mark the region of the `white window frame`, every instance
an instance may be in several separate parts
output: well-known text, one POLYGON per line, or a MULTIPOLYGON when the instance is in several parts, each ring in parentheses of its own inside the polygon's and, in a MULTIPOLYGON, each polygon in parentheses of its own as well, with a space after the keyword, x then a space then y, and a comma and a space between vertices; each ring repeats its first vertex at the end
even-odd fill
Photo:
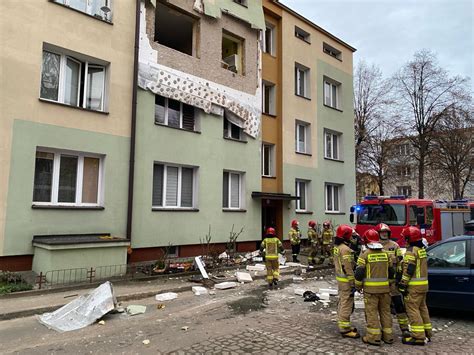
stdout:
POLYGON ((86 60, 82 61, 69 55, 53 50, 43 48, 42 52, 48 52, 52 54, 60 56, 60 63, 58 93, 58 100, 54 100, 41 97, 41 83, 43 71, 43 67, 41 68, 40 79, 40 91, 39 96, 41 100, 60 103, 66 105, 73 107, 80 107, 88 110, 100 112, 104 112, 105 102, 108 94, 106 89, 106 85, 108 72, 106 65, 91 63, 86 60), (82 67, 85 66, 84 75, 84 81, 81 88, 81 84, 79 81, 78 96, 78 105, 72 105, 65 103, 65 85, 66 77, 65 73, 67 64, 67 59, 69 59, 80 64, 80 76, 82 73, 82 67), (101 68, 104 72, 104 79, 102 85, 102 91, 103 93, 99 110, 86 108, 87 97, 88 77, 88 69, 89 67, 101 68), (83 96, 82 105, 80 103, 80 98, 79 93, 82 91, 83 96))
POLYGON ((191 210, 196 208, 197 204, 196 200, 197 192, 197 167, 193 166, 171 164, 160 162, 154 162, 154 165, 163 165, 163 171, 162 206, 152 205, 152 209, 176 209, 191 210), (182 183, 182 168, 189 168, 193 170, 193 182, 192 207, 181 207, 182 183), (169 167, 178 169, 177 199, 177 205, 166 205, 167 181, 167 173, 169 167))
POLYGON ((301 197, 301 184, 304 184, 304 198, 305 204, 304 208, 301 208, 301 199, 298 199, 294 202, 296 203, 295 207, 295 211, 298 212, 305 212, 309 211, 309 201, 308 196, 310 195, 309 193, 309 189, 310 181, 301 179, 296 179, 295 182, 295 193, 297 197, 301 197))
POLYGON ((265 31, 263 32, 262 51, 272 56, 275 56, 276 52, 275 39, 275 25, 274 25, 270 23, 266 22, 265 31), (268 31, 270 31, 270 48, 267 48, 266 33, 268 31))
POLYGON ((295 151, 298 153, 307 154, 311 154, 311 124, 303 121, 296 120, 295 127, 295 151), (300 131, 299 127, 301 126, 304 127, 304 151, 299 150, 300 131))
POLYGON ((301 96, 305 98, 310 98, 309 90, 310 86, 310 82, 309 77, 310 69, 300 64, 296 63, 295 64, 295 93, 297 96, 301 96), (304 92, 302 94, 300 91, 300 81, 304 79, 303 87, 304 92))
MULTIPOLYGON (((164 121, 163 123, 157 122, 155 119, 155 123, 159 125, 163 125, 171 127, 173 127, 168 125, 169 105, 169 98, 162 96, 165 101, 164 111, 165 116, 164 121)), ((179 121, 179 128, 184 130, 183 125, 183 102, 177 101, 179 100, 173 100, 179 102, 180 106, 179 121)), ((193 131, 197 130, 196 129, 196 120, 194 116, 194 124, 195 128, 193 131)))
POLYGON ((343 203, 342 198, 343 186, 345 185, 333 183, 326 183, 325 186, 325 212, 328 213, 339 213, 341 212, 341 208, 343 203), (333 201, 332 205, 332 209, 329 209, 328 202, 329 202, 328 197, 330 193, 333 201), (337 198, 337 202, 338 208, 337 211, 334 207, 335 203, 333 202, 336 201, 336 196, 337 198))
MULTIPOLYGON (((225 210, 241 210, 245 208, 244 203, 244 193, 245 189, 244 182, 244 173, 242 172, 233 171, 229 170, 224 170, 222 175, 223 177, 224 173, 228 173, 228 192, 227 190, 228 196, 227 195, 228 201, 228 206, 223 206, 224 211, 225 210), (232 179, 232 175, 237 175, 239 178, 239 190, 238 194, 239 200, 239 206, 237 207, 231 207, 232 188, 231 183, 232 179)), ((222 193, 222 197, 224 193, 224 191, 223 190, 222 193)))
POLYGON ((228 119, 225 116, 224 119, 224 125, 227 124, 227 133, 226 135, 226 131, 224 128, 223 134, 224 138, 236 141, 245 142, 246 140, 244 132, 242 128, 234 124, 228 119), (239 130, 239 139, 232 137, 232 126, 234 126, 238 128, 239 130))
POLYGON ((342 135, 341 133, 329 130, 324 130, 324 156, 326 159, 337 160, 342 160, 341 148, 342 144, 341 143, 342 135), (334 156, 334 138, 336 138, 336 148, 337 154, 338 155, 334 156), (330 153, 332 154, 328 155, 327 152, 328 144, 332 145, 331 146, 330 153))
POLYGON ((274 177, 275 175, 275 146, 274 144, 266 143, 262 143, 262 176, 265 177, 274 177), (265 156, 265 148, 269 148, 269 162, 266 161, 265 156), (269 173, 270 174, 265 174, 265 166, 268 162, 269 166, 268 167, 269 173))
POLYGON ((323 90, 324 105, 332 108, 339 109, 340 105, 340 86, 341 84, 335 82, 327 79, 325 79, 324 82, 324 92, 323 90), (336 94, 334 99, 334 93, 333 89, 335 88, 335 89, 336 94), (329 103, 328 101, 327 99, 329 99, 329 103), (329 93, 328 91, 329 88, 329 93))
MULTIPOLYGON (((94 17, 97 17, 92 12, 93 7, 92 5, 93 1, 89 0, 87 0, 85 5, 86 7, 84 10, 73 8, 74 10, 82 12, 94 17)), ((111 2, 111 0, 105 0, 105 6, 107 6, 111 11, 102 15, 101 19, 105 20, 110 22, 112 17, 113 10, 111 2), (102 17, 105 15, 105 18, 102 17)), ((54 2, 58 3, 63 4, 66 6, 70 6, 70 0, 54 0, 54 2)))
POLYGON ((264 81, 262 83, 262 112, 265 114, 272 115, 276 115, 276 85, 270 82, 264 81), (266 94, 266 87, 270 88, 269 103, 269 107, 268 111, 265 110, 266 94))
MULTIPOLYGON (((103 155, 73 151, 48 148, 38 147, 35 152, 35 157, 37 152, 54 154, 53 163, 53 171, 51 187, 51 202, 41 202, 33 201, 33 205, 38 206, 61 206, 84 207, 102 207, 104 204, 104 164, 105 158, 103 155), (61 155, 73 156, 78 158, 78 164, 76 174, 76 194, 74 203, 64 202, 58 202, 60 170, 60 161, 61 155), (97 203, 82 203, 83 182, 84 162, 84 158, 90 158, 99 159, 98 190, 97 203)), ((33 179, 33 189, 34 187, 34 177, 33 179)))

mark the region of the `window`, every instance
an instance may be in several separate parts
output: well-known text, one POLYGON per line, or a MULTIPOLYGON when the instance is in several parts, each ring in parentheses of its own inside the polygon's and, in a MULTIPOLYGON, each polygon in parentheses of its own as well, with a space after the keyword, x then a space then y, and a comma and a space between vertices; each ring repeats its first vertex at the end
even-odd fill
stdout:
POLYGON ((272 24, 266 23, 266 26, 264 34, 263 43, 263 49, 262 47, 263 52, 275 56, 276 52, 275 43, 275 28, 272 24))
POLYGON ((326 184, 326 212, 340 212, 341 202, 341 195, 342 185, 330 184, 326 184))
POLYGON ((178 101, 157 95, 155 95, 155 123, 172 127, 193 131, 196 129, 195 124, 195 114, 194 107, 178 101))
POLYGON ((309 98, 309 68, 303 66, 299 64, 295 64, 295 93, 296 95, 304 97, 309 98))
POLYGON ((102 200, 101 193, 103 182, 102 176, 103 166, 103 159, 101 156, 84 153, 65 152, 47 149, 38 149, 36 153, 34 183, 33 202, 38 205, 93 206, 102 205, 102 200))
POLYGON ((299 121, 297 119, 295 127, 295 132, 296 152, 301 153, 309 154, 311 153, 310 144, 311 141, 310 136, 310 124, 305 122, 299 121))
POLYGON ((398 145, 398 152, 401 156, 405 156, 410 155, 410 145, 408 144, 402 144, 398 145))
POLYGON ((275 146, 272 144, 265 144, 265 142, 262 146, 262 176, 268 177, 272 177, 275 176, 275 165, 274 167, 275 161, 275 146))
POLYGON ((295 191, 296 189, 296 196, 300 198, 296 200, 296 211, 307 211, 308 209, 308 193, 309 181, 301 180, 296 180, 295 186, 296 185, 295 191))
POLYGON ((412 192, 411 186, 397 186, 397 194, 399 195, 403 195, 411 198, 412 192))
POLYGON ((339 90, 340 84, 333 82, 334 81, 325 80, 324 83, 324 104, 327 106, 338 109, 340 105, 339 102, 339 90))
POLYGON ((399 204, 376 204, 372 205, 358 205, 359 210, 357 213, 358 224, 363 224, 376 225, 383 221, 385 223, 388 225, 399 226, 404 226, 406 223, 406 209, 405 205, 399 204))
POLYGON ((40 96, 43 99, 62 103, 73 106, 99 111, 103 111, 105 103, 105 92, 106 70, 105 65, 100 65, 87 61, 78 59, 68 55, 56 53, 47 50, 43 50, 43 55, 40 96))
POLYGON ((411 175, 411 169, 409 165, 398 165, 396 168, 396 173, 398 177, 410 177, 411 175))
POLYGON ((324 139, 325 145, 324 153, 325 158, 336 160, 340 160, 341 159, 341 155, 340 151, 342 134, 329 131, 326 130, 324 139))
POLYGON ((224 121, 223 119, 224 126, 224 130, 223 128, 224 134, 224 138, 232 139, 241 141, 245 141, 245 136, 243 132, 243 129, 230 121, 230 120, 226 118, 226 114, 224 114, 224 121))
POLYGON ((111 0, 53 0, 54 2, 62 4, 77 10, 106 21, 112 21, 112 13, 111 0))
POLYGON ((246 2, 249 0, 233 0, 234 2, 246 7, 247 7, 248 3, 246 2))
POLYGON ((163 3, 156 1, 155 22, 155 33, 154 40, 160 44, 191 56, 195 55, 197 51, 195 47, 194 32, 197 31, 198 25, 197 27, 198 20, 186 13, 170 7, 163 3))
POLYGON ((267 114, 274 115, 276 114, 276 102, 275 104, 276 89, 274 84, 267 82, 263 82, 262 87, 262 105, 263 103, 262 111, 267 114))
POLYGON ((152 207, 171 208, 191 208, 195 207, 195 182, 196 168, 192 167, 188 167, 155 163, 154 165, 153 180, 152 207))
POLYGON ((295 36, 300 39, 306 42, 310 43, 310 34, 302 29, 296 26, 295 27, 295 36))
POLYGON ((341 60, 342 58, 342 56, 341 51, 340 51, 335 48, 324 42, 323 43, 323 52, 337 59, 341 60))
POLYGON ((438 268, 467 268, 466 247, 466 240, 456 241, 444 243, 431 249, 428 253, 427 258, 428 266, 438 268))
POLYGON ((223 32, 222 37, 222 67, 236 73, 243 74, 243 44, 244 40, 238 37, 227 32, 223 32))
POLYGON ((224 171, 223 176, 223 208, 230 209, 243 209, 242 196, 244 196, 243 181, 243 173, 224 171))

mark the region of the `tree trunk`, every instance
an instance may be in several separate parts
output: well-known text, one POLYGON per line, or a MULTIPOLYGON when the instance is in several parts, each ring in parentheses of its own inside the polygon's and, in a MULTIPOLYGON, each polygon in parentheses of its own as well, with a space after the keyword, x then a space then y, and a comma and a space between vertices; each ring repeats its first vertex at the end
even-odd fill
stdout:
POLYGON ((379 193, 381 197, 382 196, 384 195, 383 184, 383 180, 384 179, 380 178, 378 180, 379 193))
POLYGON ((421 148, 420 151, 420 156, 418 168, 418 198, 423 200, 424 196, 424 182, 425 162, 425 152, 423 148, 421 148))

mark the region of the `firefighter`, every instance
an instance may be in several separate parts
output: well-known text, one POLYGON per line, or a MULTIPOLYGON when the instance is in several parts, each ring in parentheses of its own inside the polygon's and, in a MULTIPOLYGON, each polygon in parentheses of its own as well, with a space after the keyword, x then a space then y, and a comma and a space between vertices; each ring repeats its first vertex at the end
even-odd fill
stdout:
POLYGON ((354 282, 354 265, 355 265, 353 253, 349 246, 352 233, 352 228, 347 225, 340 225, 337 229, 336 233, 335 244, 333 251, 336 278, 338 286, 339 301, 338 306, 338 326, 340 334, 344 337, 351 338, 359 338, 360 336, 356 328, 352 327, 350 321, 350 316, 353 312, 355 287, 354 282))
POLYGON ((331 227, 331 223, 329 221, 325 221, 323 224, 322 239, 322 256, 325 258, 329 258, 331 257, 331 253, 334 235, 331 227))
POLYGON ((289 234, 289 239, 291 244, 292 250, 293 263, 294 262, 299 262, 298 258, 299 252, 300 254, 301 238, 301 233, 299 229, 299 222, 296 220, 292 220, 291 223, 291 228, 289 234))
POLYGON ((316 226, 316 222, 311 220, 308 224, 308 227, 309 225, 307 236, 308 234, 308 238, 310 245, 310 250, 308 258, 308 263, 311 264, 315 265, 316 263, 317 256, 318 256, 321 243, 320 242, 320 236, 317 232, 315 228, 316 226))
POLYGON ((392 320, 390 310, 391 299, 390 292, 389 278, 393 277, 394 273, 388 253, 383 250, 383 246, 379 241, 379 235, 374 229, 368 229, 363 236, 367 250, 359 256, 355 273, 355 285, 357 290, 364 293, 365 313, 367 325, 367 331, 366 335, 362 337, 362 341, 368 344, 380 346, 382 340, 388 344, 393 344, 392 320))
POLYGON ((350 243, 350 247, 353 251, 355 256, 359 256, 362 252, 363 244, 364 244, 362 239, 355 229, 353 229, 350 243))
POLYGON ((277 237, 276 232, 274 228, 271 227, 266 230, 265 237, 261 244, 260 250, 265 256, 265 261, 267 273, 267 281, 270 288, 278 284, 279 276, 279 265, 278 254, 285 252, 281 241, 277 237))
POLYGON ((425 345, 425 336, 430 342, 432 335, 432 327, 426 302, 426 296, 428 289, 428 279, 427 256, 426 251, 423 246, 422 238, 420 229, 416 227, 411 226, 403 229, 401 235, 406 239, 408 246, 403 261, 402 277, 398 287, 401 294, 404 295, 405 306, 410 325, 410 335, 402 337, 402 343, 410 345, 425 345))

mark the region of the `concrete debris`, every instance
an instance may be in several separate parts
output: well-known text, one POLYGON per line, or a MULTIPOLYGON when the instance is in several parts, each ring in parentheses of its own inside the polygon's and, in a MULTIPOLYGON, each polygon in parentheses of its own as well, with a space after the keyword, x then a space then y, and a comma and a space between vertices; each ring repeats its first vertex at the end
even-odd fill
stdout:
POLYGON ((97 323, 100 325, 105 325, 105 321, 103 320, 102 320, 97 323))
POLYGON ((241 272, 236 272, 236 275, 238 282, 252 282, 253 280, 250 274, 249 273, 241 272))
POLYGON ((215 287, 216 289, 223 290, 227 289, 234 288, 238 285, 237 284, 236 282, 221 282, 223 283, 216 284, 215 287))
POLYGON ((280 254, 278 254, 278 258, 280 266, 281 265, 285 265, 286 261, 286 257, 280 254))
POLYGON ((209 291, 209 295, 216 295, 216 292, 214 291, 209 291))
POLYGON ((148 339, 146 339, 141 342, 145 345, 149 345, 150 344, 150 340, 148 339))
POLYGON ((222 252, 224 253, 219 254, 218 258, 221 259, 228 259, 229 257, 229 256, 226 252, 222 252))
POLYGON ((247 271, 264 271, 266 270, 266 266, 263 264, 258 264, 254 265, 248 265, 246 268, 247 271))
POLYGON ((132 316, 145 313, 146 309, 146 306, 140 305, 130 305, 126 307, 126 311, 128 315, 132 316))
POLYGON ((279 269, 282 270, 280 269, 285 269, 290 267, 286 265, 280 265, 279 269))
POLYGON ((364 301, 356 300, 354 302, 354 307, 357 309, 363 309, 365 308, 364 301))
POLYGON ((326 300, 329 301, 330 299, 330 294, 328 293, 320 293, 318 294, 320 299, 322 300, 326 300))
POLYGON ((303 295, 306 290, 301 288, 295 288, 294 291, 295 294, 300 296, 304 296, 303 295))
POLYGON ((186 331, 190 328, 188 326, 184 326, 180 329, 186 331))
POLYGON ((301 267, 302 265, 303 264, 292 262, 287 262, 286 265, 290 267, 301 267))
POLYGON ((293 282, 301 282, 305 280, 303 278, 298 276, 294 276, 293 278, 293 282))
POLYGON ((208 294, 208 290, 204 287, 200 286, 193 286, 192 288, 192 292, 197 296, 204 295, 208 294))
POLYGON ((337 313, 337 311, 332 311, 331 313, 332 315, 336 315, 337 313))
POLYGON ((169 292, 167 293, 158 294, 155 296, 155 300, 160 302, 173 300, 177 298, 178 297, 177 293, 169 292))
POLYGON ((262 262, 263 261, 263 257, 254 257, 252 260, 255 262, 262 262))
POLYGON ((330 295, 330 296, 334 296, 338 295, 338 290, 335 289, 321 288, 319 289, 319 293, 324 294, 322 293, 326 293, 330 295))
POLYGON ((203 278, 208 279, 209 277, 205 269, 204 263, 203 262, 201 258, 201 256, 197 256, 196 258, 195 256, 195 263, 200 271, 203 277, 203 278))
POLYGON ((39 322, 51 329, 61 332, 70 331, 80 329, 92 324, 114 309, 116 305, 116 300, 113 292, 113 288, 111 283, 107 281, 89 293, 81 296, 55 311, 51 313, 45 313, 38 317, 39 322))

